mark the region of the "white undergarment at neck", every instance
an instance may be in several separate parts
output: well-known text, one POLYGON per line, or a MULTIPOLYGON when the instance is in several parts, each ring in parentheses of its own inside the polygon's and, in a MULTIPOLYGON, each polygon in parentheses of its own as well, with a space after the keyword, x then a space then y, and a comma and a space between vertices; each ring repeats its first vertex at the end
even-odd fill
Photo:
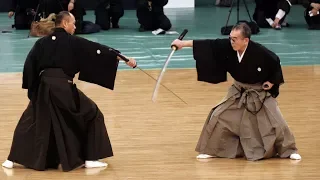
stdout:
POLYGON ((247 47, 246 47, 241 56, 240 55, 238 51, 237 52, 238 59, 239 63, 241 62, 244 55, 246 51, 247 47))

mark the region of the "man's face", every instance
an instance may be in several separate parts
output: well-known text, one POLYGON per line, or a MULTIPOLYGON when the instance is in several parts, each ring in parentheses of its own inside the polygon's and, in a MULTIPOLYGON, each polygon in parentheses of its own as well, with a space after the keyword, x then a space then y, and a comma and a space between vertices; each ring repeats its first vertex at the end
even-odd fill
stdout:
POLYGON ((75 31, 76 28, 75 23, 75 19, 73 15, 71 13, 71 16, 66 18, 63 23, 64 28, 68 33, 73 35, 75 31))
POLYGON ((236 51, 240 50, 244 50, 247 45, 248 45, 249 39, 250 38, 244 38, 241 33, 241 30, 235 30, 237 29, 233 30, 232 30, 229 37, 231 44, 234 50, 236 51))

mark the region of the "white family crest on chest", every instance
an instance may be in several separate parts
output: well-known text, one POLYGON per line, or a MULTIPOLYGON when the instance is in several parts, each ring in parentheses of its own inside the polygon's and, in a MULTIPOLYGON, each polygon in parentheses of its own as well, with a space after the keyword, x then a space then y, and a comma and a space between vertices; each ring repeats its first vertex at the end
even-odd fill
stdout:
POLYGON ((258 67, 257 70, 259 72, 261 72, 262 68, 261 70, 261 67, 258 67))

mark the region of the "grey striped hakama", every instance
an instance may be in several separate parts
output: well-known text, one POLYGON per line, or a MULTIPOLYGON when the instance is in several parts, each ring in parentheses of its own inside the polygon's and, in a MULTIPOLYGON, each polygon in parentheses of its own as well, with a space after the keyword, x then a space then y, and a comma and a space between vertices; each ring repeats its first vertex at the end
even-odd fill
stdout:
POLYGON ((199 139, 196 149, 200 154, 206 154, 219 157, 231 158, 242 157, 252 161, 278 156, 282 158, 288 158, 292 154, 297 152, 297 150, 294 137, 289 128, 278 107, 276 99, 272 97, 270 93, 262 89, 262 84, 257 84, 253 85, 245 84, 235 81, 233 85, 230 87, 227 95, 222 102, 212 109, 208 116, 199 139))

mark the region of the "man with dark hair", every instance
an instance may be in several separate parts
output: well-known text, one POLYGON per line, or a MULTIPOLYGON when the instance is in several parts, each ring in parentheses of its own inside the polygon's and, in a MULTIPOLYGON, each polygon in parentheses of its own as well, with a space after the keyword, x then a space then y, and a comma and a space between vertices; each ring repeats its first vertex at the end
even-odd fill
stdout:
POLYGON ((14 23, 13 27, 14 27, 17 29, 30 29, 32 21, 33 21, 35 14, 35 10, 37 6, 38 2, 38 0, 12 0, 11 8, 10 9, 8 15, 9 18, 12 18, 14 15, 14 23))
POLYGON ((177 46, 179 50, 184 47, 193 47, 193 52, 199 81, 202 81, 215 84, 227 81, 227 72, 229 72, 234 79, 234 83, 229 89, 228 94, 220 104, 213 108, 209 114, 204 126, 195 151, 201 153, 196 157, 200 159, 206 158, 219 157, 231 158, 244 157, 251 161, 274 157, 277 155, 282 158, 301 159, 301 157, 297 152, 295 140, 277 105, 276 97, 279 95, 279 86, 284 83, 279 57, 263 46, 250 40, 251 32, 250 28, 243 22, 233 27, 229 39, 201 40, 186 40, 184 41, 176 40, 171 44, 177 46))
POLYGON ((97 24, 102 28, 100 29, 106 30, 110 29, 110 21, 112 25, 112 28, 119 28, 119 22, 120 18, 124 15, 124 11, 122 3, 122 0, 97 0, 97 4, 95 10, 96 21, 94 22, 97 24))
POLYGON ((289 14, 291 8, 291 4, 290 0, 255 0, 256 6, 253 16, 253 18, 257 23, 259 27, 264 28, 272 27, 273 28, 279 30, 283 27, 287 27, 289 26, 287 22, 285 20, 286 16, 289 14))
MULTIPOLYGON (((113 90, 118 64, 120 58, 110 52, 110 47, 97 43, 72 35, 75 31, 75 18, 70 12, 60 12, 56 18, 57 26, 52 34, 37 40, 34 46, 28 54, 24 67, 22 88, 27 89, 30 102, 23 114, 15 130, 11 150, 7 160, 1 165, 7 168, 13 168, 14 162, 36 170, 44 170, 48 168, 57 168, 60 163, 63 171, 69 171, 78 167, 85 163, 86 168, 104 167, 108 164, 97 160, 113 156, 112 148, 104 122, 104 116, 96 104, 77 88, 73 81, 75 74, 79 73, 79 80, 96 84, 109 89, 113 90)), ((136 63, 134 59, 129 58, 128 66, 134 67, 136 63)))
POLYGON ((138 21, 140 25, 139 31, 151 31, 159 29, 161 29, 165 31, 168 31, 171 27, 172 26, 170 21, 166 15, 165 16, 163 7, 168 3, 168 0, 137 0, 137 11, 136 9, 138 21))

